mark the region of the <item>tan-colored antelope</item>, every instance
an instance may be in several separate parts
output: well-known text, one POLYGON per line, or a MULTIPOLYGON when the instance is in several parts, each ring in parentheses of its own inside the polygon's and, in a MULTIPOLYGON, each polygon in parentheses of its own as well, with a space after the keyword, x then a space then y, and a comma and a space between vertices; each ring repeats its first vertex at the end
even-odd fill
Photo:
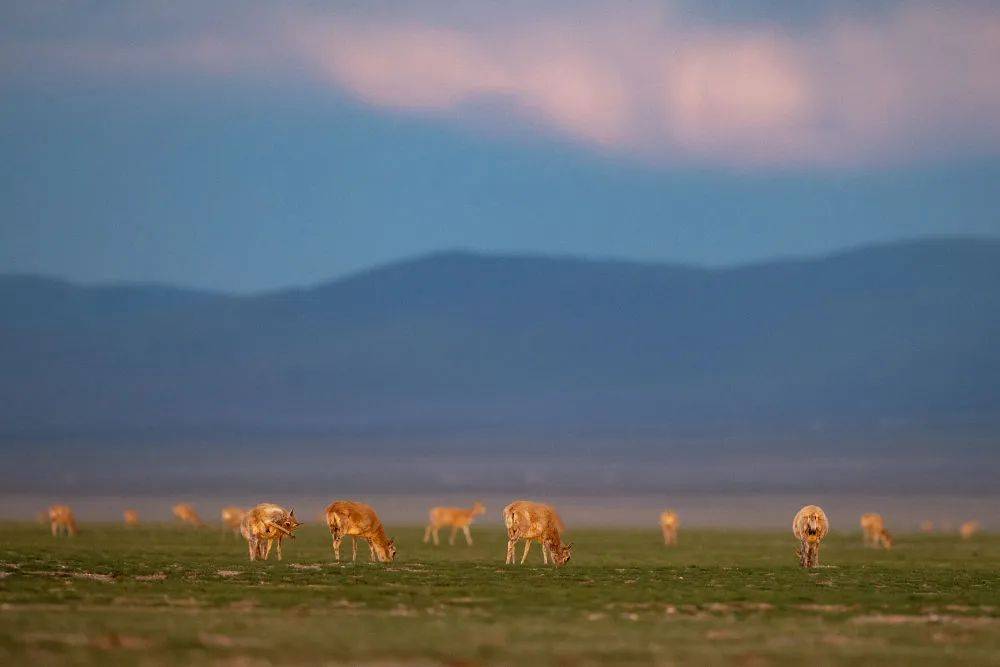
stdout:
POLYGON ((65 505, 52 505, 48 511, 48 515, 52 536, 57 537, 62 534, 69 536, 75 536, 78 532, 74 514, 69 506, 65 505))
POLYGON ((241 524, 248 510, 234 506, 227 506, 221 510, 220 515, 223 527, 223 531, 232 531, 234 535, 239 535, 241 530, 241 524))
POLYGON ((677 543, 677 536, 680 523, 677 513, 673 510, 668 509, 662 512, 660 516, 660 523, 664 541, 666 546, 675 546, 677 543))
POLYGON ((340 561, 340 545, 345 536, 352 537, 352 562, 356 562, 357 552, 357 538, 364 539, 369 544, 371 561, 392 562, 397 552, 395 542, 387 536, 381 521, 372 507, 363 503, 345 500, 332 502, 326 509, 325 515, 333 540, 332 546, 336 560, 340 561))
POLYGON ((978 520, 971 520, 963 523, 960 527, 959 532, 963 540, 967 540, 973 537, 980 529, 981 525, 978 520))
POLYGON ((454 545, 457 532, 461 528, 470 547, 473 543, 470 531, 470 526, 476 516, 484 514, 486 510, 482 502, 476 501, 471 508, 445 507, 434 507, 429 512, 429 523, 425 530, 423 542, 427 543, 432 537, 435 545, 439 545, 439 530, 443 527, 451 527, 451 532, 449 538, 449 545, 454 545))
POLYGON ((123 511, 123 518, 124 522, 127 527, 135 527, 139 525, 139 515, 137 511, 133 509, 127 509, 123 511))
POLYGON ((893 543, 893 539, 885 527, 883 517, 877 513, 866 513, 861 516, 860 521, 864 544, 869 547, 876 548, 881 547, 886 549, 890 549, 893 543))
POLYGON ((919 525, 919 530, 924 533, 929 534, 933 533, 935 528, 933 521, 929 520, 922 520, 919 525))
POLYGON ((248 543, 249 556, 251 561, 259 559, 267 560, 275 541, 277 547, 276 551, 278 560, 282 560, 282 542, 285 537, 294 539, 293 531, 302 524, 295 518, 294 510, 287 511, 283 508, 271 503, 261 503, 245 513, 241 521, 240 531, 248 543))
POLYGON ((532 541, 539 541, 542 546, 543 563, 547 564, 549 555, 554 566, 562 566, 571 559, 573 544, 564 545, 561 540, 561 533, 566 529, 555 510, 550 506, 542 503, 520 500, 512 503, 505 507, 502 514, 508 533, 506 564, 513 564, 515 559, 515 548, 518 541, 523 540, 525 544, 520 564, 525 563, 532 541))
POLYGON ((829 523, 825 513, 820 507, 813 505, 808 505, 800 509, 793 519, 793 533, 800 542, 800 547, 795 551, 801 566, 806 567, 816 567, 819 563, 819 555, 820 543, 829 531, 829 523))
POLYGON ((192 505, 187 503, 180 503, 172 507, 172 514, 183 523, 189 524, 195 527, 202 527, 205 525, 192 505))

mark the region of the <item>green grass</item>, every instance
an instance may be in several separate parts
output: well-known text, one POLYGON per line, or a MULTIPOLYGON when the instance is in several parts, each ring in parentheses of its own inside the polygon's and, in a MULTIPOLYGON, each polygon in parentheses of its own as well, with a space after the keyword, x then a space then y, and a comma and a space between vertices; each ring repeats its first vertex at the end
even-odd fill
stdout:
POLYGON ((542 567, 537 544, 527 566, 503 566, 505 538, 498 527, 475 527, 476 546, 426 546, 417 528, 393 528, 401 557, 392 565, 369 565, 367 546, 359 547, 359 564, 333 563, 328 534, 315 524, 305 527, 297 540, 286 542, 284 562, 248 563, 244 542, 212 532, 158 526, 138 529, 86 525, 76 539, 53 539, 38 525, 0 524, 0 663, 68 664, 255 663, 502 664, 785 664, 791 660, 844 664, 1000 664, 1000 538, 985 535, 965 543, 951 536, 900 536, 892 552, 865 550, 856 535, 832 535, 822 544, 822 567, 808 572, 795 565, 793 537, 785 534, 686 530, 677 549, 664 549, 655 526, 645 531, 576 530, 570 536, 576 544, 573 560, 563 569, 542 567))

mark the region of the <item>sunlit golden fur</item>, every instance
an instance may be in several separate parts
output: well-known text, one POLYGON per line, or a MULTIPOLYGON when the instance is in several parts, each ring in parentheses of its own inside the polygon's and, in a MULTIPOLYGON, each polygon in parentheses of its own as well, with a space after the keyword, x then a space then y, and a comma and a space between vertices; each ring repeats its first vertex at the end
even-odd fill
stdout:
POLYGON ((978 520, 972 520, 964 522, 960 527, 959 530, 962 539, 969 539, 979 532, 981 525, 978 520))
POLYGON ((677 543, 677 538, 680 522, 677 513, 673 510, 668 509, 662 512, 660 516, 660 524, 665 544, 669 546, 675 546, 677 543))
POLYGON ((54 537, 64 534, 71 536, 75 536, 78 532, 74 514, 69 506, 65 505, 52 505, 48 511, 48 517, 51 529, 51 532, 54 537))
POLYGON ((860 521, 864 544, 869 547, 891 549, 893 542, 892 537, 885 527, 883 517, 877 513, 866 513, 861 516, 860 521))
POLYGON ((224 530, 229 529, 235 534, 239 534, 241 530, 241 526, 243 519, 247 512, 245 509, 234 506, 227 506, 221 510, 220 515, 224 530))
POLYGON ((481 502, 476 501, 471 508, 445 507, 434 507, 429 512, 429 523, 425 530, 423 541, 427 543, 432 537, 435 545, 439 545, 439 530, 443 527, 451 527, 451 532, 449 538, 449 545, 454 544, 457 531, 461 529, 469 546, 473 544, 470 530, 470 526, 476 516, 484 514, 486 509, 481 502))
POLYGON ((173 515, 182 522, 197 527, 203 527, 204 523, 192 505, 185 503, 179 503, 172 508, 173 515))
POLYGON ((352 562, 356 561, 357 553, 357 538, 364 539, 369 544, 371 561, 392 562, 397 552, 395 542, 387 536, 381 521, 372 507, 363 503, 345 500, 332 502, 326 509, 326 520, 331 532, 333 542, 332 546, 336 560, 340 561, 340 545, 345 536, 352 536, 352 562))
POLYGON ((287 511, 283 508, 271 503, 261 503, 244 513, 240 526, 240 532, 247 541, 250 558, 251 562, 258 559, 267 560, 273 545, 277 546, 277 559, 282 561, 282 542, 285 537, 294 538, 293 531, 302 524, 295 518, 294 510, 287 511))
POLYGON ((800 542, 800 547, 795 551, 801 566, 806 567, 816 567, 819 563, 819 550, 821 541, 827 534, 829 530, 829 524, 826 514, 820 507, 813 505, 807 505, 798 511, 793 520, 793 533, 800 542))
POLYGON ((123 511, 123 519, 126 526, 130 527, 134 527, 139 525, 139 515, 137 511, 133 509, 127 509, 123 511))
POLYGON ((506 564, 514 564, 516 543, 522 539, 525 543, 524 550, 520 563, 525 563, 532 541, 538 541, 542 546, 543 563, 547 564, 550 555, 554 565, 561 566, 570 560, 572 553, 572 544, 564 545, 561 540, 561 533, 565 530, 565 526, 556 511, 550 506, 542 503, 520 500, 512 503, 505 507, 502 514, 508 533, 506 564))

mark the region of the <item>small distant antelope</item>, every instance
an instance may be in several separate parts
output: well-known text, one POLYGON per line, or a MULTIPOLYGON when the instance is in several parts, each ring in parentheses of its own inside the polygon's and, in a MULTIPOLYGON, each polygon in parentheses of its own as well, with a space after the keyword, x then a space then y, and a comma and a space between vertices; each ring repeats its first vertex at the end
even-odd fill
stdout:
POLYGON ((920 531, 924 533, 929 534, 933 533, 935 527, 933 521, 929 520, 924 520, 920 522, 919 527, 920 531))
POLYGON ((680 523, 677 513, 673 510, 668 509, 662 512, 660 516, 660 523, 665 545, 674 547, 677 543, 677 535, 680 523))
POLYGON ((352 536, 352 562, 356 562, 357 554, 357 538, 365 539, 369 544, 371 561, 393 562, 397 552, 395 542, 387 536, 381 521, 372 507, 360 502, 342 500, 331 503, 326 509, 325 515, 332 537, 332 546, 336 560, 340 561, 340 545, 345 536, 352 536))
POLYGON ((193 525, 195 527, 203 527, 204 523, 191 504, 185 503, 176 504, 172 509, 173 515, 182 522, 193 525))
POLYGON ((829 529, 829 523, 824 511, 820 507, 813 505, 808 505, 800 509, 793 519, 793 533, 800 542, 800 547, 796 550, 796 554, 802 567, 816 567, 819 563, 819 555, 820 543, 827 534, 829 529))
POLYGON ((133 509, 127 509, 123 511, 123 518, 124 522, 127 527, 135 527, 139 525, 139 515, 137 511, 133 509))
POLYGON ((295 518, 294 510, 287 511, 283 508, 271 503, 261 503, 245 513, 241 521, 240 532, 247 541, 250 560, 267 560, 271 551, 273 544, 277 542, 277 559, 282 561, 282 540, 286 537, 294 539, 293 531, 302 524, 295 518))
POLYGON ((548 556, 551 554, 553 565, 561 566, 570 560, 573 544, 564 545, 561 540, 561 533, 566 529, 559 516, 551 506, 545 504, 521 500, 512 503, 505 507, 502 513, 508 534, 506 564, 514 564, 516 543, 520 540, 524 540, 525 544, 520 564, 525 563, 532 541, 539 541, 542 546, 543 563, 548 564, 548 556))
POLYGON ((885 527, 883 517, 877 513, 866 513, 861 516, 860 523, 863 535, 864 545, 875 548, 881 547, 888 550, 892 547, 893 541, 891 536, 885 527))
POLYGON ((48 511, 48 517, 51 529, 52 536, 57 537, 64 533, 68 536, 75 536, 78 532, 74 515, 70 507, 66 505, 52 505, 48 511))
POLYGON ((434 507, 429 512, 429 523, 425 530, 423 541, 426 544, 433 535, 434 546, 439 544, 439 529, 446 526, 452 527, 449 539, 449 545, 454 545, 457 532, 460 528, 465 536, 468 545, 472 546, 473 542, 470 531, 470 525, 477 515, 484 514, 486 510, 482 502, 476 501, 471 508, 445 507, 434 507))
POLYGON ((234 535, 239 535, 241 531, 241 526, 243 519, 247 512, 242 508, 234 506, 227 506, 221 510, 220 514, 223 527, 223 531, 231 530, 234 535))
POLYGON ((978 520, 971 520, 961 524, 959 531, 962 538, 963 539, 967 540, 974 536, 980 529, 981 525, 978 520))

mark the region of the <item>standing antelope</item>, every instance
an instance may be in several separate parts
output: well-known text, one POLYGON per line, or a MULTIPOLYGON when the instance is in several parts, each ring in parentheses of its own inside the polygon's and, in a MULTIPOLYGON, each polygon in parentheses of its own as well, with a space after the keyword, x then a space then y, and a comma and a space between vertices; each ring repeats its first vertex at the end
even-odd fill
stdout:
POLYGON ((891 549, 893 541, 891 536, 885 527, 883 517, 877 513, 866 513, 861 516, 860 523, 863 535, 864 545, 875 548, 882 547, 886 549, 891 549))
POLYGON ((352 536, 352 562, 356 562, 357 552, 357 538, 367 540, 370 550, 371 561, 392 562, 397 552, 394 541, 387 536, 381 521, 372 507, 366 504, 352 501, 342 500, 331 503, 326 509, 325 515, 333 540, 332 547, 337 561, 340 561, 340 545, 345 536, 352 536))
POLYGON ((971 520, 963 523, 960 527, 959 531, 962 538, 963 539, 967 540, 974 536, 979 530, 981 525, 978 520, 971 520))
POLYGON ((922 520, 919 525, 920 531, 927 534, 930 534, 934 532, 934 525, 933 521, 929 520, 922 520))
POLYGON ((127 527, 134 527, 139 525, 139 515, 137 511, 133 509, 127 509, 123 511, 123 518, 124 522, 127 527))
POLYGON ((220 514, 223 527, 223 531, 231 530, 234 535, 239 535, 241 531, 241 527, 243 519, 247 512, 246 510, 235 506, 227 506, 221 510, 220 514))
POLYGON ((183 523, 186 523, 199 528, 204 526, 204 523, 191 504, 185 503, 179 503, 172 508, 173 515, 183 523))
POLYGON ((677 542, 677 535, 680 523, 677 513, 673 510, 668 509, 662 512, 660 516, 660 523, 665 545, 670 546, 676 546, 677 542))
POLYGON ((561 540, 561 534, 565 527, 555 510, 550 505, 521 500, 512 503, 505 507, 502 513, 508 534, 506 564, 514 564, 516 543, 520 540, 524 540, 525 544, 520 564, 524 563, 533 540, 541 543, 542 547, 543 563, 547 564, 550 554, 554 566, 561 566, 570 560, 573 544, 564 545, 561 540))
POLYGON ((77 533, 77 527, 74 514, 69 506, 65 505, 52 505, 48 511, 48 517, 51 529, 52 536, 57 537, 64 533, 68 536, 75 536, 77 533))
POLYGON ((796 551, 801 566, 810 568, 819 565, 819 551, 820 543, 827 534, 829 529, 829 523, 824 511, 820 507, 813 505, 808 505, 800 509, 793 519, 793 533, 800 542, 800 546, 796 551))
POLYGON ((473 542, 470 532, 470 526, 475 517, 486 512, 485 507, 481 502, 475 501, 472 508, 444 507, 434 507, 429 512, 429 523, 425 530, 423 542, 427 543, 432 536, 435 545, 439 544, 439 529, 446 526, 452 527, 449 539, 449 545, 454 545, 456 535, 459 528, 463 531, 468 545, 472 546, 473 542))
POLYGON ((248 542, 249 555, 251 562, 258 559, 267 560, 274 542, 277 542, 277 559, 282 561, 282 540, 286 537, 294 539, 293 531, 301 524, 295 517, 294 510, 288 511, 281 507, 271 503, 261 503, 245 513, 241 521, 240 532, 248 542))

